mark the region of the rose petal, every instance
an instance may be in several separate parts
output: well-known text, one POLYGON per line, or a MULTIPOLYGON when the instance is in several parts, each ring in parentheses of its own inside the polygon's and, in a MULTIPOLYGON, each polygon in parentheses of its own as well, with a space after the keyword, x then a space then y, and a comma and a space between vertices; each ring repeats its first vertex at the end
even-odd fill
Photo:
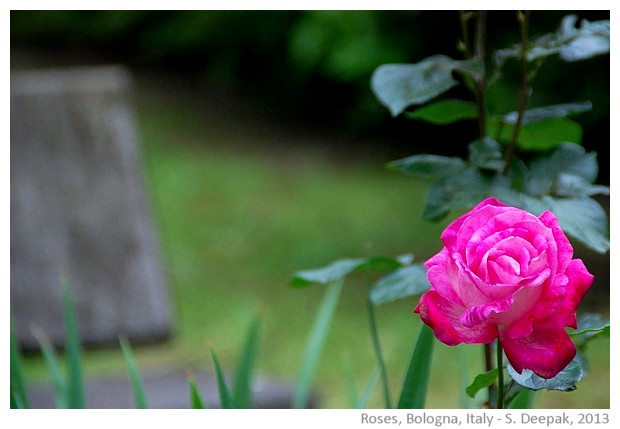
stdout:
POLYGON ((547 250, 545 250, 524 264, 522 262, 522 272, 527 274, 540 272, 546 268, 547 268, 551 271, 548 264, 547 250))
POLYGON ((560 226, 557 218, 551 211, 545 211, 539 218, 544 225, 551 229, 557 249, 557 256, 558 263, 557 272, 562 273, 571 261, 573 256, 573 248, 560 226))
MULTIPOLYGON (((461 316, 460 321, 463 325, 469 328, 475 327, 485 322, 487 322, 490 316, 497 315, 508 311, 514 300, 513 296, 509 296, 504 299, 485 304, 467 308, 461 316)), ((491 322, 495 323, 495 319, 491 322)))
POLYGON ((529 336, 521 338, 514 339, 501 335, 500 340, 507 358, 516 371, 520 373, 525 369, 529 369, 541 377, 546 379, 553 378, 571 362, 576 353, 576 349, 569 336, 563 328, 557 327, 556 328, 538 329, 534 328, 529 336))
POLYGON ((520 319, 512 321, 512 319, 510 322, 502 332, 502 338, 522 338, 530 335, 532 331, 532 321, 527 315, 520 319))
POLYGON ((574 259, 568 266, 565 274, 556 275, 552 282, 545 288, 545 292, 537 301, 536 305, 529 313, 530 319, 539 323, 547 323, 552 320, 555 325, 564 327, 568 326, 576 328, 576 311, 584 296, 591 285, 594 278, 587 270, 583 263, 580 259, 574 259))
MULTIPOLYGON (((466 233, 466 231, 461 231, 464 222, 472 217, 480 217, 479 222, 482 224, 489 220, 493 215, 493 211, 480 214, 478 213, 486 207, 494 207, 501 208, 501 210, 505 210, 506 205, 492 197, 486 199, 481 202, 469 212, 458 218, 449 225, 444 231, 441 236, 441 239, 445 246, 452 252, 456 249, 457 243, 457 238, 466 233)), ((472 230, 468 237, 474 232, 472 230)))
POLYGON ((453 346, 461 343, 476 344, 486 344, 491 342, 498 336, 498 332, 495 326, 482 324, 474 327, 465 327, 460 321, 460 317, 463 313, 465 308, 445 299, 435 291, 431 290, 422 295, 421 299, 414 311, 419 314, 424 323, 433 329, 435 336, 445 344, 453 346))
MULTIPOLYGON (((495 232, 489 235, 480 241, 470 241, 465 250, 465 256, 468 265, 474 269, 479 266, 482 269, 484 269, 484 263, 491 257, 508 253, 512 253, 516 250, 520 253, 521 246, 518 246, 513 249, 504 242, 507 240, 517 239, 518 233, 514 228, 504 230, 495 232), (503 245, 499 243, 504 243, 503 245)), ((526 239, 522 239, 521 243, 525 246, 529 248, 530 253, 539 254, 526 239)), ((526 235, 524 231, 520 233, 526 235)))
POLYGON ((433 289, 443 297, 453 302, 462 304, 460 296, 458 294, 458 270, 451 266, 453 263, 447 250, 444 248, 437 254, 424 263, 427 270, 427 277, 433 289))
POLYGON ((581 259, 574 259, 569 264, 566 270, 565 274, 568 278, 568 282, 564 289, 564 298, 561 303, 558 313, 558 317, 563 317, 565 326, 570 326, 576 329, 576 311, 587 291, 593 283, 594 277, 586 268, 581 259))
POLYGON ((498 288, 479 278, 464 262, 460 254, 456 253, 452 255, 455 264, 458 269, 458 293, 462 303, 467 307, 481 305, 489 302, 489 299, 493 300, 504 297, 513 290, 498 288))
POLYGON ((470 290, 463 286, 460 292, 461 296, 466 296, 470 298, 467 300, 463 299, 463 301, 467 306, 478 305, 505 298, 506 296, 515 292, 522 287, 518 284, 496 284, 483 280, 465 266, 460 269, 467 277, 469 281, 474 287, 470 286, 470 290))
POLYGON ((502 206, 497 206, 487 205, 471 215, 463 221, 458 231, 458 235, 456 240, 455 249, 464 249, 469 242, 480 242, 490 235, 505 228, 497 228, 497 218, 504 214, 514 211, 514 208, 502 206))
POLYGON ((535 319, 531 317, 534 308, 540 305, 540 298, 544 291, 544 287, 534 287, 526 286, 520 288, 513 294, 514 300, 508 311, 500 314, 496 317, 496 323, 500 331, 512 338, 518 338, 529 334, 532 329, 531 325, 535 319))

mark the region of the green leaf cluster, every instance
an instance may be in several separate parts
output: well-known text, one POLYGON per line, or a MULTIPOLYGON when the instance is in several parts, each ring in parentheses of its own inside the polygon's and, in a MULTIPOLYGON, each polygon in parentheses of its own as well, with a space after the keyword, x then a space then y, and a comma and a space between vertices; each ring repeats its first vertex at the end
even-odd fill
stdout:
POLYGON ((556 54, 564 61, 578 61, 609 52, 609 21, 583 22, 576 28, 577 16, 571 15, 564 18, 558 31, 533 40, 525 53, 522 45, 496 51, 493 64, 485 64, 474 58, 458 60, 442 55, 434 55, 414 64, 388 64, 378 67, 372 77, 371 86, 379 101, 385 105, 394 116, 404 113, 405 117, 438 125, 446 125, 459 121, 480 119, 481 114, 488 116, 481 138, 469 144, 469 155, 467 159, 429 154, 417 155, 389 163, 388 168, 406 173, 430 182, 423 212, 423 219, 434 221, 442 219, 452 211, 463 211, 469 209, 485 198, 493 196, 508 204, 517 206, 536 214, 550 209, 557 216, 563 229, 571 236, 597 252, 609 251, 609 221, 604 209, 591 197, 610 193, 607 187, 594 184, 599 170, 595 153, 587 153, 581 146, 582 126, 568 117, 590 111, 593 105, 588 101, 550 105, 504 113, 481 112, 474 103, 455 99, 443 99, 411 111, 406 110, 437 98, 461 82, 470 88, 479 85, 490 85, 501 76, 501 69, 508 59, 521 59, 523 55, 535 66, 528 79, 533 79, 543 59, 556 54))
MULTIPOLYGON (((555 214, 565 232, 591 249, 604 254, 610 249, 609 220, 605 211, 593 197, 597 195, 609 195, 609 188, 596 184, 598 169, 596 153, 588 153, 581 145, 582 127, 570 117, 592 111, 592 103, 584 101, 526 108, 533 80, 545 59, 554 55, 567 62, 583 60, 609 52, 609 21, 588 22, 584 20, 578 28, 576 15, 566 16, 556 32, 528 41, 525 14, 517 13, 522 32, 520 45, 496 51, 491 61, 481 61, 480 51, 471 52, 465 40, 461 47, 467 58, 459 61, 443 55, 434 55, 414 64, 387 64, 377 68, 371 79, 371 87, 380 102, 395 116, 403 114, 406 118, 444 126, 460 121, 478 120, 481 138, 469 143, 467 158, 422 154, 390 162, 388 169, 409 174, 430 183, 422 215, 425 220, 436 221, 444 218, 451 212, 468 210, 484 199, 493 196, 509 205, 519 207, 536 215, 548 210, 555 214), (509 59, 521 62, 523 76, 519 110, 512 112, 487 112, 483 91, 502 77, 502 70, 509 59), (442 96, 461 82, 472 91, 477 103, 447 98, 427 103, 442 96)), ((528 391, 543 389, 570 391, 587 373, 586 361, 580 351, 573 361, 553 379, 545 380, 526 370, 519 374, 508 364, 508 373, 518 385, 506 399, 506 403, 516 407, 528 407, 532 398, 528 391)), ((401 268, 381 279, 371 292, 372 301, 377 304, 424 290, 423 267, 412 265, 401 268)), ((579 349, 583 350, 590 339, 602 335, 609 335, 609 323, 593 315, 580 320, 580 329, 571 334, 579 349)), ((473 398, 477 392, 503 380, 503 367, 478 375, 465 392, 473 398)), ((467 14, 461 16, 466 27, 467 14)))
MULTIPOLYGON (((529 62, 538 61, 557 54, 563 61, 572 62, 588 59, 601 54, 610 53, 610 20, 604 20, 593 22, 583 20, 580 27, 575 26, 579 18, 575 15, 569 15, 564 17, 558 30, 554 33, 544 35, 532 41, 526 57, 529 62)), ((510 58, 520 58, 522 54, 521 46, 513 46, 513 47, 501 50, 496 53, 496 60, 498 65, 502 65, 504 61, 510 58)))
POLYGON ((565 232, 595 251, 603 253, 609 250, 609 221, 606 212, 592 196, 609 194, 609 188, 594 183, 598 173, 598 165, 595 153, 589 153, 582 147, 573 143, 564 143, 549 151, 541 152, 530 158, 528 163, 517 158, 505 173, 504 147, 494 139, 487 137, 470 143, 468 159, 431 155, 418 155, 391 162, 388 168, 406 173, 431 182, 423 211, 423 218, 433 221, 442 219, 454 210, 466 210, 488 197, 494 196, 507 204, 519 207, 538 215, 550 209, 557 217, 565 232))

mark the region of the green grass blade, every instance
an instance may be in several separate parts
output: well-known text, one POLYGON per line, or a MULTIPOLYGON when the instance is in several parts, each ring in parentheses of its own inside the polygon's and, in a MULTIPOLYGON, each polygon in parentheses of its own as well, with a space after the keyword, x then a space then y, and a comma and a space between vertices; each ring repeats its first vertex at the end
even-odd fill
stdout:
POLYGON ((381 374, 382 383, 384 395, 385 405, 386 409, 392 409, 392 404, 389 388, 389 384, 387 375, 387 371, 380 344, 377 326, 374 305, 369 298, 367 302, 372 341, 381 374))
POLYGON ((10 409, 22 409, 26 408, 21 400, 22 399, 17 396, 17 392, 11 388, 10 393, 10 409))
POLYGON ((370 378, 364 390, 360 396, 354 408, 361 409, 365 408, 375 388, 378 381, 381 376, 381 368, 376 368, 370 378))
POLYGON ((148 409, 148 403, 142 381, 134 358, 129 344, 126 338, 120 337, 119 341, 128 371, 134 395, 134 400, 136 408, 141 409, 148 409))
POLYGON ((217 357, 213 349, 210 347, 211 354, 216 375, 217 382, 220 401, 220 407, 223 409, 231 409, 235 408, 231 393, 227 383, 224 376, 221 366, 217 357))
POLYGON ((61 366, 52 345, 44 331, 40 329, 36 329, 34 335, 37 339, 40 345, 42 354, 46 363, 51 380, 54 393, 54 396, 57 408, 67 408, 67 388, 66 381, 61 370, 61 366))
POLYGON ((411 357, 402 389, 398 404, 398 409, 420 409, 424 408, 430 374, 430 370, 434 341, 433 331, 427 325, 422 325, 418 338, 411 357))
POLYGON ((72 300, 70 288, 67 283, 63 283, 63 299, 65 323, 66 335, 66 351, 68 367, 67 376, 67 396, 66 403, 68 408, 86 408, 85 400, 82 365, 81 351, 75 308, 72 300))
POLYGON ((197 385, 192 375, 188 373, 188 382, 190 394, 190 405, 191 409, 206 409, 204 402, 200 393, 197 385))
POLYGON ((458 347, 457 350, 458 356, 459 376, 460 390, 459 388, 460 396, 460 405, 461 409, 472 409, 472 399, 467 395, 466 390, 469 385, 469 372, 468 359, 466 351, 464 347, 458 347))
POLYGON ((345 387, 349 404, 349 408, 356 408, 357 404, 359 400, 356 388, 350 356, 345 357, 347 358, 343 358, 343 363, 345 382, 345 387))
POLYGON ((252 395, 251 386, 254 363, 257 355, 258 347, 258 336, 261 318, 256 315, 251 325, 241 352, 241 356, 235 371, 233 388, 232 392, 233 402, 236 408, 251 408, 252 404, 252 395))
POLYGON ((10 381, 11 403, 11 408, 29 408, 25 378, 22 371, 21 358, 19 347, 12 325, 10 327, 10 381))
POLYGON ((307 406, 310 397, 312 380, 320 359, 325 341, 335 312, 344 281, 340 279, 329 284, 313 325, 306 347, 297 381, 296 388, 293 400, 293 408, 303 408, 307 406))

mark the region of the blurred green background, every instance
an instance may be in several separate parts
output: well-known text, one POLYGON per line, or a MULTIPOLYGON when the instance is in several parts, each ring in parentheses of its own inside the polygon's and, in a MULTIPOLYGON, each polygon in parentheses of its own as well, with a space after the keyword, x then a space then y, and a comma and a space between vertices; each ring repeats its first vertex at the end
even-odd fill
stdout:
MULTIPOLYGON (((294 379, 304 346, 323 288, 291 289, 288 285, 293 271, 322 266, 337 258, 412 253, 422 261, 440 249, 439 234, 450 220, 433 224, 420 220, 426 185, 384 168, 385 162, 399 157, 428 152, 461 155, 477 132, 475 124, 459 123, 443 128, 391 117, 369 90, 370 75, 380 63, 415 62, 438 52, 458 59, 459 20, 457 11, 11 11, 11 69, 73 65, 120 63, 130 66, 136 81, 135 97, 147 184, 164 254, 176 318, 174 336, 166 343, 137 346, 135 352, 141 372, 192 367, 210 368, 207 340, 213 344, 225 366, 234 365, 247 326, 258 310, 264 314, 258 370, 273 378, 294 379)), ((594 110, 575 119, 584 127, 583 145, 599 153, 600 183, 609 185, 609 55, 569 65, 551 60, 544 65, 535 84, 530 106, 591 100, 594 110)), ((369 278, 360 274, 346 285, 316 381, 322 408, 348 408, 343 368, 350 364, 361 388, 375 367, 365 307, 369 278)), ((412 313, 413 299, 378 307, 378 322, 393 391, 397 392, 420 321, 412 313)), ((593 371, 574 394, 540 393, 538 406, 561 408, 609 408, 609 340, 596 340, 588 353, 593 371)), ((437 344, 431 382, 442 389, 431 389, 428 405, 432 408, 460 407, 458 349, 437 344)), ((514 12, 500 11, 489 14, 488 42, 491 48, 508 46, 518 41, 514 12)), ((488 108, 501 113, 517 109, 518 74, 509 69, 503 81, 490 88, 488 108)), ((95 349, 86 352, 87 376, 125 372, 119 349, 95 349)), ((609 254, 599 259, 590 255, 601 273, 586 302, 587 308, 609 314, 609 254)), ((556 30, 566 11, 533 12, 530 31, 533 36, 556 30)), ((46 378, 45 366, 37 355, 27 357, 27 373, 34 380, 46 378)), ((481 348, 467 347, 471 378, 481 370, 481 348)), ((590 20, 609 19, 609 11, 573 12, 590 20)), ((452 97, 465 98, 469 96, 459 88, 449 91, 452 97)), ((379 393, 369 405, 382 407, 379 393)))

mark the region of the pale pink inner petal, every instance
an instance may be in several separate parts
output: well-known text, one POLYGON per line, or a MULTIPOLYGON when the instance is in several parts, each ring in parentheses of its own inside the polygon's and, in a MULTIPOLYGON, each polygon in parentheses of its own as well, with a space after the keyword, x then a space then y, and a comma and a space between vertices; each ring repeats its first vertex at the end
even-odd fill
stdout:
POLYGON ((514 327, 519 331, 511 331, 510 336, 518 335, 519 333, 528 332, 531 328, 531 321, 529 317, 533 308, 538 305, 543 294, 544 288, 538 287, 520 287, 513 295, 514 302, 509 309, 497 317, 495 321, 500 330, 507 329, 512 329, 515 322, 520 321, 518 327, 514 327))
POLYGON ((489 286, 467 267, 459 253, 454 253, 453 257, 459 272, 456 274, 458 278, 458 283, 457 290, 463 304, 468 307, 488 303, 489 297, 485 292, 485 288, 489 286))
POLYGON ((483 207, 463 220, 458 231, 454 245, 455 249, 464 249, 469 241, 479 241, 493 232, 501 230, 506 228, 495 228, 495 218, 503 213, 515 211, 515 208, 489 205, 488 205, 483 207))
POLYGON ((514 257, 507 255, 502 255, 496 259, 496 262, 505 272, 513 274, 517 276, 521 274, 521 267, 520 263, 515 260, 514 257))
POLYGON ((470 241, 465 248, 465 256, 468 266, 475 270, 482 263, 482 259, 492 250, 497 243, 507 238, 515 236, 515 233, 513 229, 508 229, 494 232, 483 239, 478 241, 470 241))
POLYGON ((548 263, 547 250, 545 249, 538 255, 532 259, 527 264, 523 264, 523 273, 534 273, 539 272, 548 267, 548 263))
MULTIPOLYGON (((494 261, 489 261, 487 265, 488 267, 488 275, 486 280, 493 285, 510 285, 515 286, 519 284, 522 278, 518 273, 515 273, 515 267, 511 264, 504 264, 503 261, 511 260, 515 262, 514 259, 508 256, 503 256, 494 261)), ((517 263, 517 270, 519 267, 517 263)))
POLYGON ((504 299, 485 304, 467 308, 461 316, 460 321, 465 327, 474 327, 479 325, 488 321, 491 316, 497 315, 508 311, 514 300, 513 296, 509 296, 504 299))

